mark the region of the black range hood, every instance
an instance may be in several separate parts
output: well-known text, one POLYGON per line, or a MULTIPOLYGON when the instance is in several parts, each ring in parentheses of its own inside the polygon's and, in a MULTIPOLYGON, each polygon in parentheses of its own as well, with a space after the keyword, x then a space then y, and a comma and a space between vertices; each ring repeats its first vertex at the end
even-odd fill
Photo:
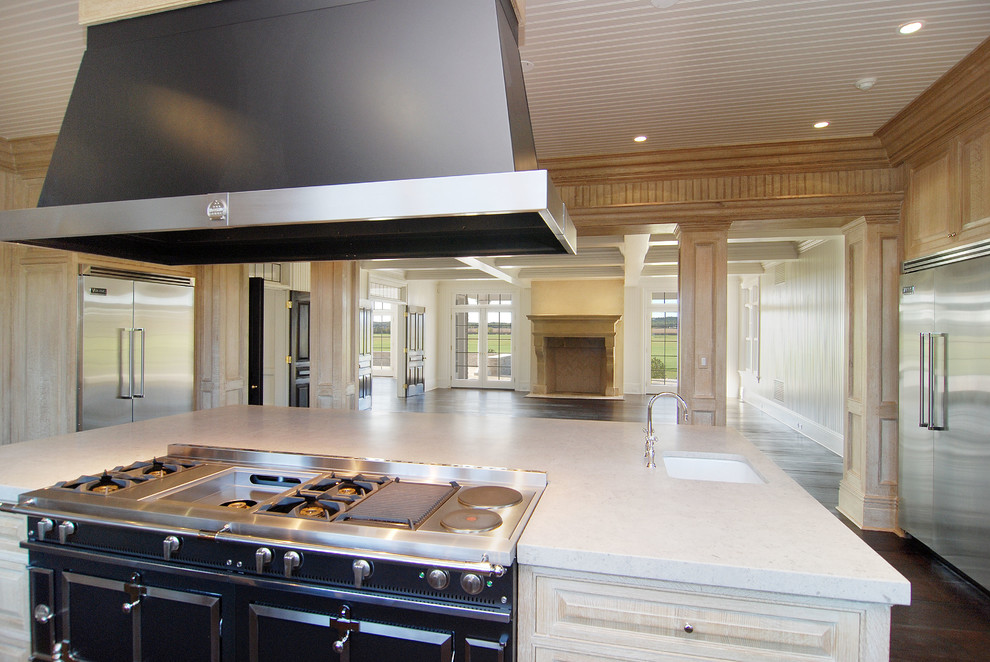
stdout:
POLYGON ((545 170, 538 170, 519 57, 515 16, 506 0, 224 0, 214 3, 88 28, 88 43, 37 209, 0 212, 0 239, 167 264, 387 258, 402 256, 479 256, 575 252, 575 230, 545 170))

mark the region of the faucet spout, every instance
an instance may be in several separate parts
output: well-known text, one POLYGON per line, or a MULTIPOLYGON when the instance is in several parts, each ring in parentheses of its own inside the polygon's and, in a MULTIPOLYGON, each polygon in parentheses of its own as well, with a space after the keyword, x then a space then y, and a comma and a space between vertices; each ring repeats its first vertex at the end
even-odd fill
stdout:
POLYGON ((647 410, 647 424, 644 432, 646 433, 645 448, 646 468, 655 468, 655 446, 657 439, 654 429, 653 422, 652 408, 656 400, 662 397, 669 397, 674 398, 685 422, 689 419, 688 405, 684 399, 676 393, 672 392, 661 392, 656 394, 649 400, 647 410))

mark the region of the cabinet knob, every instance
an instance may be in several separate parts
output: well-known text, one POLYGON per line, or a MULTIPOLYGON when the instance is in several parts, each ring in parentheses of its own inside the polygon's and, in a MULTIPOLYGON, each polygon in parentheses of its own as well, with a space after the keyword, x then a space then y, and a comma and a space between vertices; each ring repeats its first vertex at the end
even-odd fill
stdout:
POLYGON ((33 611, 33 617, 36 622, 40 624, 48 623, 53 617, 54 613, 48 605, 44 604, 38 604, 33 611))
POLYGON ((688 623, 684 625, 684 631, 689 634, 693 632, 694 631, 694 627, 689 623, 688 623))

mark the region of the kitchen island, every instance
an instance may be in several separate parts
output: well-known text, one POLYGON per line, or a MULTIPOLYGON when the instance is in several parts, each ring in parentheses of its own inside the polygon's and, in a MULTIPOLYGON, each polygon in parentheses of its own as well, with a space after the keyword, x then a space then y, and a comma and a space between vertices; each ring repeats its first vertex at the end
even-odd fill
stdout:
MULTIPOLYGON (((548 485, 516 548, 519 570, 517 660, 682 659, 779 660, 887 660, 890 605, 910 602, 910 584, 752 445, 732 429, 701 426, 658 426, 657 468, 644 466, 642 424, 437 414, 363 412, 236 406, 95 430, 0 448, 0 501, 13 502, 21 492, 136 460, 164 454, 170 442, 424 462, 502 467, 547 471, 548 485), (761 480, 754 484, 671 478, 663 466, 663 453, 717 453, 745 459, 761 480)), ((3 631, 17 631, 17 618, 26 632, 27 604, 22 596, 14 606, 6 597, 25 594, 14 537, 24 537, 22 517, 4 514, 3 631)), ((16 640, 0 647, 0 656, 16 648, 16 640)))

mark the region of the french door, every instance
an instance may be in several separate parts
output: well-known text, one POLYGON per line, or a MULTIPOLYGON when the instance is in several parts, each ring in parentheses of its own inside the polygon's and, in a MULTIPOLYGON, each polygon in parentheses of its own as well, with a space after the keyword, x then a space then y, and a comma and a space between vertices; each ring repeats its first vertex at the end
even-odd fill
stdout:
POLYGON ((454 346, 452 386, 480 388, 514 388, 513 355, 513 314, 511 294, 487 294, 483 295, 457 295, 454 311, 454 346))

